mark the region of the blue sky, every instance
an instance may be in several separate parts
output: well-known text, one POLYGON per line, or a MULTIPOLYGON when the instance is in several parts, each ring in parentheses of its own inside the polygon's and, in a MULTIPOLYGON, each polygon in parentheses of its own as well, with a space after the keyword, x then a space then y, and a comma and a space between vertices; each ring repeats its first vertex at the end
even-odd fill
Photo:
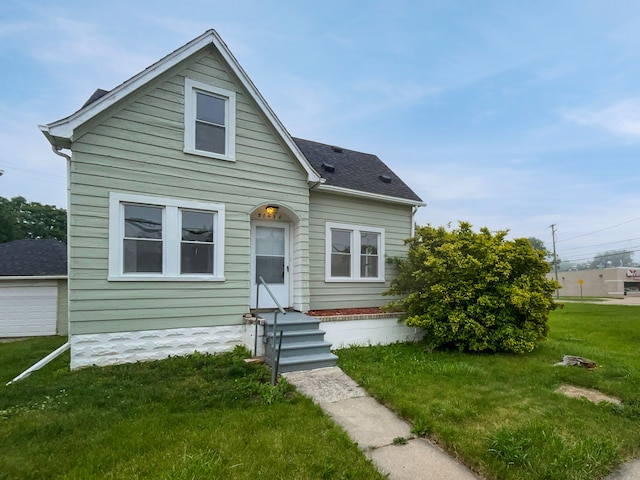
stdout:
POLYGON ((556 224, 559 257, 577 261, 609 249, 638 249, 635 259, 640 261, 640 2, 579 0, 526 2, 500 1, 304 1, 122 1, 98 2, 65 0, 15 1, 0 5, 0 138, 2 142, 0 196, 22 195, 29 200, 66 207, 65 161, 54 154, 36 125, 56 121, 78 109, 96 88, 111 89, 211 27, 217 30, 292 135, 379 155, 429 204, 417 216, 418 223, 440 225, 463 220, 495 230, 509 229, 512 237, 538 237, 551 247, 551 224, 556 224))

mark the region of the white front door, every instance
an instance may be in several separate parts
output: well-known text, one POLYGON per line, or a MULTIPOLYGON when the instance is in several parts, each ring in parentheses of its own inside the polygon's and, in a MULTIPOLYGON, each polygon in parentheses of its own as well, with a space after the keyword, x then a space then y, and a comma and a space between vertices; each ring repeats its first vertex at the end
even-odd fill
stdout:
MULTIPOLYGON (((269 222, 252 222, 251 293, 251 307, 256 308, 256 291, 259 279, 261 276, 283 309, 289 307, 289 223, 269 222)), ((259 308, 275 308, 276 304, 262 285, 259 290, 259 308)))

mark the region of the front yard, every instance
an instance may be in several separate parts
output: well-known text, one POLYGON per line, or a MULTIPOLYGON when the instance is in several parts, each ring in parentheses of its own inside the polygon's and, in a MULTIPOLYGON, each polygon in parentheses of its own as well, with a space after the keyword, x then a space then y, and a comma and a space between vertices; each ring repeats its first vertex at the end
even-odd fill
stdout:
POLYGON ((68 353, 26 379, 6 387, 5 383, 64 342, 62 338, 43 338, 0 344, 0 479, 82 479, 99 478, 122 479, 150 478, 157 479, 383 479, 352 442, 309 400, 297 394, 284 382, 275 388, 269 386, 270 372, 266 367, 244 364, 242 352, 217 356, 196 355, 142 364, 68 371, 68 353))
POLYGON ((568 304, 564 308, 552 312, 549 339, 539 350, 527 355, 477 355, 454 352, 426 352, 422 344, 399 344, 383 347, 350 348, 338 352, 342 369, 378 399, 411 422, 415 433, 433 438, 449 452, 488 478, 507 479, 567 479, 584 480, 601 478, 626 459, 640 456, 640 314, 640 307, 568 304), (554 391, 563 384, 592 388, 621 398, 623 407, 606 403, 595 404, 583 399, 568 398, 554 391), (553 367, 566 354, 584 356, 596 362, 599 366, 592 371, 577 367, 553 367))
MULTIPOLYGON (((311 401, 293 392, 285 381, 273 389, 269 384, 270 372, 264 367, 243 363, 243 351, 217 356, 196 355, 149 363, 68 371, 68 353, 28 378, 5 388, 6 382, 64 342, 62 338, 42 338, 0 344, 0 479, 85 478, 236 479, 358 479, 382 478, 349 439, 311 401)), ((569 304, 552 313, 550 338, 539 350, 527 355, 475 355, 452 352, 426 352, 423 344, 397 344, 384 347, 355 347, 339 351, 340 366, 373 395, 412 423, 415 434, 428 436, 488 479, 598 479, 617 468, 624 460, 640 456, 640 307, 569 304), (595 389, 622 399, 623 406, 566 397, 555 390, 564 384, 595 389), (593 372, 577 367, 554 367, 564 354, 585 356, 599 364, 593 372)))

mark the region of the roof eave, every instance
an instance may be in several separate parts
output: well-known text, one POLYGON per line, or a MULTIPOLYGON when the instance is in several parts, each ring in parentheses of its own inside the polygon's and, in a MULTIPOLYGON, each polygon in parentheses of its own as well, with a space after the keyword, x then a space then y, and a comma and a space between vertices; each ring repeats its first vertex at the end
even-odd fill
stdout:
POLYGON ((68 279, 68 275, 17 275, 13 276, 9 275, 0 276, 0 281, 7 281, 30 280, 36 280, 40 281, 49 280, 59 280, 68 279))
POLYGON ((349 189, 347 188, 323 184, 321 184, 315 189, 319 191, 334 193, 351 196, 392 203, 407 205, 418 207, 423 207, 427 205, 424 202, 415 200, 396 197, 349 189))

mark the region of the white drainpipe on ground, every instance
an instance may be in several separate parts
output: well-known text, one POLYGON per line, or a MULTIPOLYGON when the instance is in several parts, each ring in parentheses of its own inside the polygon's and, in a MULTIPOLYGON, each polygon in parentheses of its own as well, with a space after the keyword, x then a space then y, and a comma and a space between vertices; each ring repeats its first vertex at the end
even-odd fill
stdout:
POLYGON ((49 363, 70 348, 70 343, 68 342, 63 345, 57 349, 17 376, 13 380, 9 381, 6 385, 7 386, 28 376, 33 372, 38 370, 49 363))

